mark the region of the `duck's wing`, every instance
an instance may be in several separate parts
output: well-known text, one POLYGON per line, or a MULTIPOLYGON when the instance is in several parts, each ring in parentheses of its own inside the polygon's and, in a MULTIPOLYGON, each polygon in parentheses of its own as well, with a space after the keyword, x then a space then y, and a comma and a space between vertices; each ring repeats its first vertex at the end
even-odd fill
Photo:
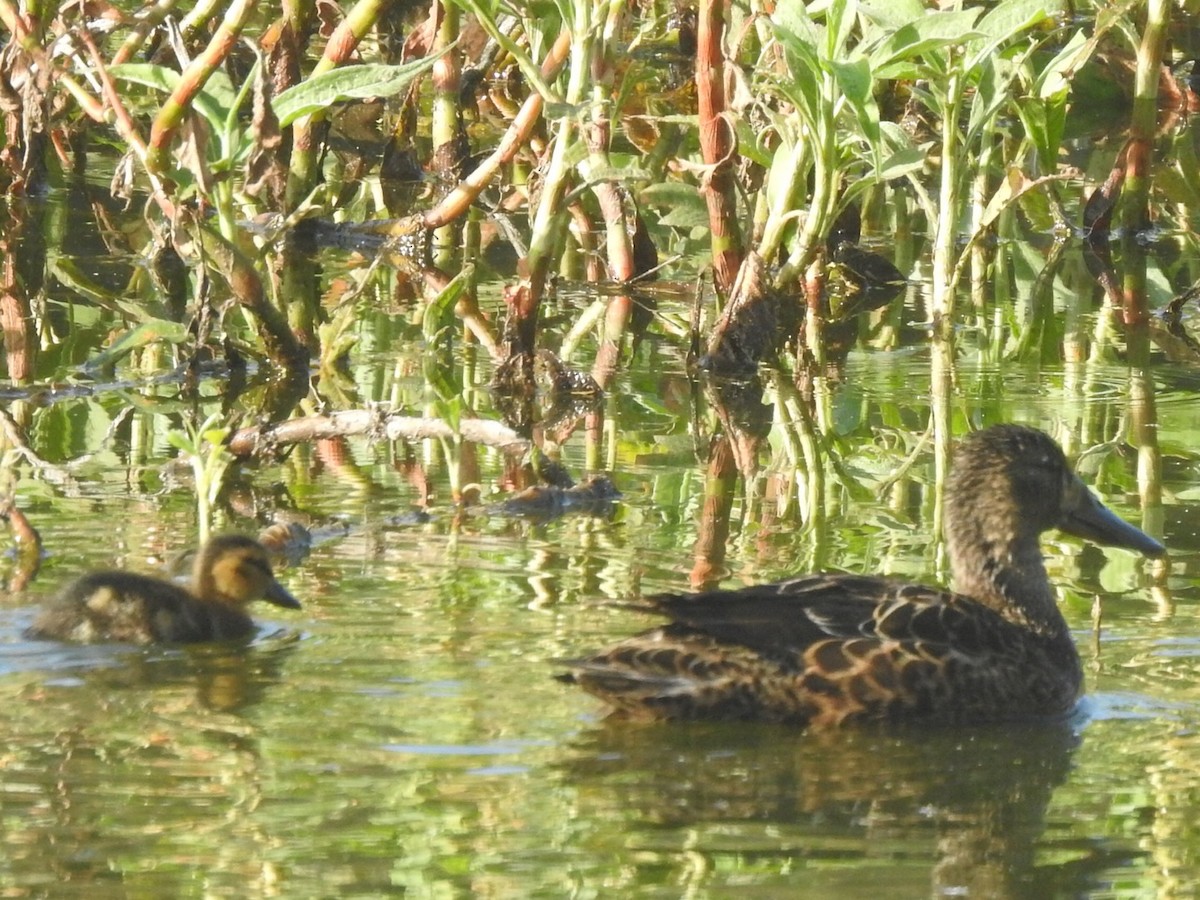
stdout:
POLYGON ((89 573, 66 587, 37 618, 26 634, 31 637, 87 642, 108 641, 148 644, 157 642, 180 643, 239 637, 253 630, 253 624, 242 610, 203 603, 177 584, 137 573, 115 570, 89 573))
POLYGON ((1012 627, 996 613, 967 598, 934 588, 874 577, 838 573, 807 575, 771 584, 690 594, 661 594, 646 598, 645 608, 724 643, 735 644, 765 652, 780 651, 796 652, 823 640, 861 638, 953 646, 966 651, 991 645, 997 638, 993 631, 1006 632, 1012 627))
POLYGON ((604 699, 623 715, 636 718, 753 719, 834 725, 849 719, 914 719, 983 722, 1017 715, 1061 713, 1073 700, 1079 681, 1048 658, 1073 655, 1069 635, 1062 635, 1063 646, 1052 646, 974 600, 946 591, 863 576, 817 575, 746 589, 647 598, 647 606, 673 621, 616 643, 587 658, 559 661, 570 670, 559 677, 604 699))

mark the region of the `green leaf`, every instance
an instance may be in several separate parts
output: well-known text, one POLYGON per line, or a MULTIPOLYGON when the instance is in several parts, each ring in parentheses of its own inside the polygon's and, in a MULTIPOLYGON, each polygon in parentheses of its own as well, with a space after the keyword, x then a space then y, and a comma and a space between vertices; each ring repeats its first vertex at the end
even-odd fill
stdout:
POLYGON ((826 39, 824 43, 824 57, 828 62, 844 58, 846 48, 857 19, 854 6, 846 0, 831 0, 825 12, 826 30, 826 39))
POLYGON ((928 145, 921 147, 907 147, 892 154, 869 176, 852 181, 845 189, 840 202, 844 205, 858 198, 879 183, 896 180, 924 169, 928 159, 928 145))
POLYGON ((440 417, 452 420, 451 427, 457 429, 452 403, 461 402, 461 372, 451 362, 448 350, 431 346, 426 351, 422 359, 422 372, 428 390, 432 391, 434 404, 440 417))
POLYGON ((1015 106, 1027 134, 1037 151, 1039 162, 1043 171, 1053 171, 1058 157, 1065 129, 1068 95, 1065 90, 1059 98, 1046 100, 1027 98, 1015 106))
POLYGON ((188 339, 188 329, 185 324, 163 319, 149 319, 124 334, 106 349, 90 359, 85 366, 88 371, 97 371, 115 364, 118 360, 134 350, 160 341, 179 345, 188 339))
POLYGON ((876 178, 880 181, 889 181, 901 178, 908 174, 923 169, 928 162, 929 152, 926 146, 914 146, 897 151, 888 157, 876 174, 876 178))
POLYGON ((209 425, 207 421, 201 428, 200 437, 214 448, 222 448, 231 431, 228 426, 220 427, 205 427, 209 425))
POLYGON ((1081 67, 1097 48, 1095 42, 1087 40, 1082 30, 1075 33, 1059 52, 1038 74, 1033 86, 1032 93, 1036 96, 1045 98, 1057 95, 1063 90, 1069 88, 1067 78, 1081 67))
POLYGON ((802 176, 807 177, 807 169, 803 174, 796 171, 795 151, 798 145, 787 138, 781 140, 775 149, 771 165, 768 170, 765 186, 767 201, 770 209, 787 209, 798 182, 803 183, 802 176))
POLYGON ((876 3, 864 2, 859 4, 859 8, 869 20, 889 31, 893 31, 927 16, 928 12, 924 3, 919 0, 884 0, 876 3))
POLYGON ((1063 10, 1063 4, 1050 0, 1005 0, 988 12, 980 21, 977 27, 984 37, 982 44, 972 43, 971 48, 972 54, 966 66, 966 71, 971 71, 993 55, 999 47, 1063 10))
POLYGON ((878 106, 874 99, 872 74, 869 64, 864 56, 856 55, 851 61, 843 62, 834 60, 828 62, 843 96, 852 109, 864 136, 873 153, 876 169, 882 166, 882 142, 880 134, 880 118, 878 106))
POLYGON ((474 265, 466 265, 426 306, 423 317, 423 333, 426 341, 433 343, 438 334, 451 318, 454 306, 471 284, 474 277, 474 265))
POLYGON ((917 73, 915 62, 947 47, 961 45, 973 39, 985 38, 987 34, 973 29, 981 10, 970 10, 932 13, 910 22, 891 33, 870 55, 871 68, 877 78, 915 77, 917 73))
POLYGON ((756 128, 744 116, 737 116, 735 124, 739 153, 746 159, 765 168, 770 164, 771 154, 763 144, 763 133, 761 129, 756 128))
POLYGON ((154 320, 152 309, 162 306, 141 297, 114 292, 104 287, 81 269, 76 258, 56 255, 51 266, 51 272, 62 285, 88 298, 100 307, 110 310, 116 309, 136 321, 154 320))
POLYGON ((638 199, 640 204, 646 207, 666 210, 659 221, 662 225, 688 229, 709 224, 707 206, 698 189, 693 185, 677 182, 665 182, 648 185, 638 193, 638 199))
MULTIPOLYGON (((821 100, 819 87, 822 67, 816 49, 819 32, 815 25, 804 16, 794 15, 775 20, 775 34, 784 50, 789 76, 778 83, 779 90, 795 105, 802 116, 812 123, 819 119, 821 100)), ((780 4, 779 9, 795 10, 798 4, 780 4)))
POLYGON ((299 118, 326 109, 336 103, 348 100, 390 96, 398 93, 431 67, 441 57, 441 53, 403 65, 395 66, 379 64, 341 67, 306 80, 280 93, 273 101, 273 107, 281 127, 287 126, 299 118))
MULTIPOLYGON (((237 93, 225 72, 214 71, 192 101, 194 108, 217 133, 221 132, 228 117, 234 109, 237 93)), ((108 67, 109 74, 120 80, 149 87, 168 94, 174 91, 181 78, 180 73, 166 67, 152 64, 140 64, 128 63, 108 67)))
POLYGON ((167 443, 189 456, 194 455, 198 452, 198 445, 186 434, 177 430, 171 430, 165 435, 167 443))
POLYGON ((240 144, 249 152, 251 141, 239 124, 238 111, 249 96, 259 78, 262 62, 261 55, 256 60, 228 112, 220 133, 223 160, 230 160, 237 155, 240 144))
POLYGON ((975 95, 969 100, 970 113, 968 120, 967 141, 972 142, 981 131, 992 131, 995 117, 1003 105, 1013 100, 1013 90, 1012 83, 1018 68, 1009 60, 1000 56, 995 56, 988 59, 979 69, 975 95))
POLYGON ((789 40, 806 45, 814 59, 821 36, 821 30, 808 15, 802 3, 786 2, 777 5, 776 9, 772 16, 772 21, 776 29, 777 36, 782 32, 789 40))

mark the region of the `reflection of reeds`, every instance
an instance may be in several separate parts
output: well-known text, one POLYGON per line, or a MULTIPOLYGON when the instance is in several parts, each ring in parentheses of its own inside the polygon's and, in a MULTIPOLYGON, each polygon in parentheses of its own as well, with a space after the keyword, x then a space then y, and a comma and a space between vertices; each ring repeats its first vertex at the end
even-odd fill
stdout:
POLYGON ((863 889, 881 870, 863 860, 886 859, 890 890, 903 883, 899 869, 912 870, 911 897, 933 884, 933 895, 1026 896, 1042 864, 1035 855, 1053 793, 1069 775, 1079 741, 1071 728, 1061 725, 954 731, 844 732, 790 736, 781 742, 778 729, 746 724, 674 724, 667 726, 602 725, 581 733, 554 764, 558 781, 570 786, 582 821, 617 821, 633 866, 671 866, 676 880, 689 877, 698 860, 706 864, 697 887, 725 894, 770 873, 803 873, 802 878, 772 881, 784 895, 802 882, 810 888, 822 868, 860 873, 856 884, 863 889), (721 876, 736 871, 737 883, 721 876))

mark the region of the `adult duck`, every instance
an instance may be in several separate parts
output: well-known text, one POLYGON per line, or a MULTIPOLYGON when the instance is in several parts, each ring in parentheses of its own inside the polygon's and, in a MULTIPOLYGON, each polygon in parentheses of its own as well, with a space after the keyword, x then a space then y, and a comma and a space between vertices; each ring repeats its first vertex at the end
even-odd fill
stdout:
POLYGON ((170 580, 119 570, 96 571, 83 576, 63 589, 26 632, 27 637, 82 642, 112 641, 145 644, 160 642, 181 643, 230 640, 250 636, 256 627, 244 607, 258 598, 284 608, 300 609, 300 603, 275 579, 267 550, 253 538, 237 535, 222 535, 210 539, 195 557, 190 585, 184 586, 170 580))
POLYGON ((1064 715, 1074 707, 1083 683, 1082 665, 1044 567, 1038 536, 1050 529, 1155 556, 1165 553, 1163 545, 1106 509, 1071 470, 1060 447, 1045 433, 1025 426, 999 425, 970 435, 959 445, 945 489, 945 531, 957 592, 855 574, 811 574, 772 584, 684 595, 664 594, 647 598, 646 606, 672 622, 616 644, 588 658, 564 661, 570 672, 559 676, 606 700, 620 716, 641 719, 723 719, 780 721, 819 726, 868 721, 985 722, 1064 715))

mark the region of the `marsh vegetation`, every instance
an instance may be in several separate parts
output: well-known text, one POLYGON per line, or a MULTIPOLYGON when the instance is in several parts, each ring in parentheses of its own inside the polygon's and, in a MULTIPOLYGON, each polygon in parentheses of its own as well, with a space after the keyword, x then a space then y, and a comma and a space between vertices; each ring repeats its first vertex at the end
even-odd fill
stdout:
POLYGON ((821 896, 959 889, 1040 896, 1186 894, 1200 881, 1197 609, 1198 319, 1200 174, 1192 110, 1200 33, 1186 8, 1161 2, 802 3, 450 2, 28 2, 1 0, 0 325, 0 483, 14 551, 1 560, 0 691, 6 696, 2 881, 14 896, 55 895, 587 895, 639 890, 719 896, 737 885, 821 896), (766 728, 621 729, 603 725, 589 700, 553 682, 550 663, 646 627, 621 601, 641 592, 759 581, 816 568, 945 581, 940 496, 953 440, 995 421, 1025 421, 1053 432, 1106 501, 1170 547, 1161 564, 1063 541, 1048 546, 1049 565, 1088 668, 1089 701, 1068 725, 946 735, 809 735, 766 728), (149 568, 217 529, 260 534, 289 566, 280 577, 305 604, 303 631, 271 630, 239 651, 46 647, 19 638, 38 600, 89 567, 149 568))

